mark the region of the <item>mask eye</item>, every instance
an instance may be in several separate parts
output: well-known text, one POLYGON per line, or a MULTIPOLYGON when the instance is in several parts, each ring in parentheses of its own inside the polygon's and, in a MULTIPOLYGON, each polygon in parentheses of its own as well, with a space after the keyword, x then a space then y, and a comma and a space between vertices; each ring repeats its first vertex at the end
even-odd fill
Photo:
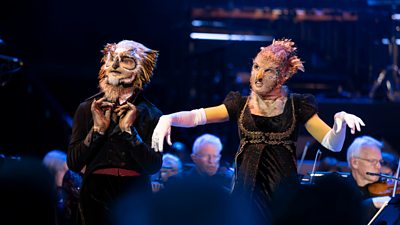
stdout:
POLYGON ((253 68, 254 70, 258 70, 260 68, 259 65, 255 64, 253 64, 253 68))
POLYGON ((121 62, 120 62, 122 67, 126 69, 132 70, 133 69, 136 67, 136 63, 135 59, 134 59, 130 57, 126 57, 126 56, 121 58, 121 62))

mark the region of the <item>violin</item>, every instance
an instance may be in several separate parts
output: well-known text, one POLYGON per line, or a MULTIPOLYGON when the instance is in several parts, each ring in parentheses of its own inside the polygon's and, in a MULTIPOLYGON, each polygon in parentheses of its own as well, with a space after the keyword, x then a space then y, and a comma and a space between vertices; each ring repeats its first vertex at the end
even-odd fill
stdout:
POLYGON ((379 176, 381 177, 379 178, 389 178, 385 180, 380 179, 380 181, 368 185, 368 190, 371 196, 390 196, 394 197, 395 194, 400 194, 400 189, 397 188, 397 183, 399 179, 398 177, 395 177, 384 174, 378 173, 380 174, 375 173, 367 172, 368 175, 379 176), (392 181, 395 180, 395 182, 389 182, 392 181))
MULTIPOLYGON (((368 185, 368 190, 371 196, 375 196, 373 197, 380 196, 392 196, 392 195, 394 191, 394 187, 395 185, 386 181, 379 181, 375 183, 373 183, 368 185)), ((396 194, 400 194, 400 189, 396 189, 396 194)))

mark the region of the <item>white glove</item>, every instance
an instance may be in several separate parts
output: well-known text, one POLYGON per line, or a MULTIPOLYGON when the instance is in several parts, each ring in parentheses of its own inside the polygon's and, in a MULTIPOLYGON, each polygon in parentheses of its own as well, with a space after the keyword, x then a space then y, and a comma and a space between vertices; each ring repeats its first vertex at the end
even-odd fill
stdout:
POLYGON ((164 115, 162 116, 161 116, 156 127, 153 132, 152 137, 152 141, 151 148, 152 148, 157 152, 161 152, 163 151, 163 147, 164 139, 166 136, 168 145, 172 145, 170 134, 171 133, 171 129, 172 119, 170 115, 164 115))
POLYGON ((202 125, 207 122, 206 117, 205 110, 202 108, 190 111, 184 111, 171 114, 161 116, 152 136, 152 143, 151 147, 157 152, 162 152, 163 148, 164 138, 167 138, 167 144, 172 145, 170 134, 171 132, 171 126, 184 127, 194 127, 198 125, 202 125))
POLYGON ((339 133, 342 129, 344 129, 346 124, 348 125, 351 130, 351 133, 354 134, 356 129, 358 130, 356 131, 361 131, 361 126, 365 126, 364 122, 358 117, 352 114, 349 114, 343 111, 336 113, 334 117, 334 125, 333 129, 335 133, 339 133))
POLYGON ((346 134, 346 124, 348 125, 351 130, 351 133, 354 134, 356 129, 358 130, 356 131, 361 131, 361 126, 365 126, 364 122, 358 117, 352 114, 349 114, 343 111, 336 113, 334 117, 334 123, 333 127, 324 137, 321 143, 324 147, 332 151, 337 152, 341 151, 341 150, 343 146, 346 134))

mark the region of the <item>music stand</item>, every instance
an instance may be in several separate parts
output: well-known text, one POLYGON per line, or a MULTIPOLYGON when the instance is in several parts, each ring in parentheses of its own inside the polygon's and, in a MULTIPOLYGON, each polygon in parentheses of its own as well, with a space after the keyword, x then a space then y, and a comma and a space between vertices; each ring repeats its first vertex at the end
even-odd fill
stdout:
POLYGON ((400 195, 396 195, 396 196, 392 198, 389 202, 378 211, 368 224, 369 225, 400 225, 400 195))

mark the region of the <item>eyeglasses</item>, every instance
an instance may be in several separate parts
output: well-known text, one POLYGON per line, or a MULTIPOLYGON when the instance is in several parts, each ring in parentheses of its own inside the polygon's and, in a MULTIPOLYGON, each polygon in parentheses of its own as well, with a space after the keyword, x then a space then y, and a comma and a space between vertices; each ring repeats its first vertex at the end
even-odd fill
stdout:
POLYGON ((384 160, 380 159, 382 160, 372 159, 368 159, 360 157, 353 157, 355 158, 363 160, 369 162, 374 165, 377 165, 378 163, 382 165, 384 162, 384 160))
POLYGON ((118 55, 114 56, 110 54, 107 59, 106 63, 105 64, 106 67, 109 67, 113 65, 115 61, 118 61, 121 67, 131 70, 135 68, 136 66, 136 62, 134 58, 129 57, 125 55, 119 56, 121 55, 118 55))
POLYGON ((206 155, 208 154, 204 155, 200 154, 195 154, 196 157, 207 160, 210 159, 215 160, 215 161, 220 159, 221 157, 221 155, 206 155))

